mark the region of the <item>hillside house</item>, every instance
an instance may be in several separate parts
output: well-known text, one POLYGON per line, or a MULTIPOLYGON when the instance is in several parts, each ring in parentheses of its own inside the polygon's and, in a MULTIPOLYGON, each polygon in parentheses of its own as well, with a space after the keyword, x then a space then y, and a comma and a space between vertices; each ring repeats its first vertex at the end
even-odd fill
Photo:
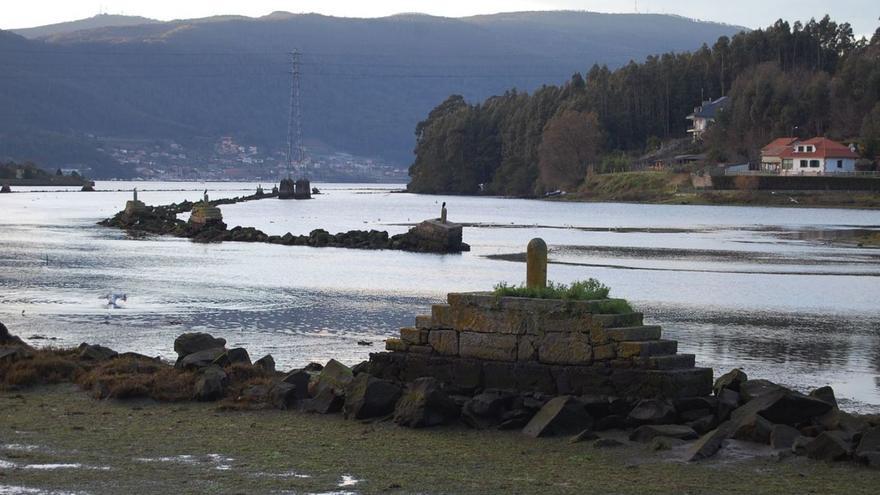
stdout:
POLYGON ((712 101, 704 101, 702 105, 695 108, 693 113, 687 116, 687 119, 693 121, 688 131, 692 136, 694 142, 700 141, 703 134, 716 119, 719 113, 724 109, 728 102, 729 98, 725 96, 712 101))
POLYGON ((778 163, 777 172, 781 175, 818 175, 854 172, 856 160, 860 157, 854 150, 843 144, 821 137, 816 137, 808 140, 793 140, 786 144, 782 144, 787 138, 775 140, 762 149, 762 168, 768 171, 778 163))

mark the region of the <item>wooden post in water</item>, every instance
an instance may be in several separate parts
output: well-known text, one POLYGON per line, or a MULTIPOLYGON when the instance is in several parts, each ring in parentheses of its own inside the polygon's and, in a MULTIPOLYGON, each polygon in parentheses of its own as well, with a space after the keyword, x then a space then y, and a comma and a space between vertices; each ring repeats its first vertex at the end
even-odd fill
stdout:
POLYGON ((547 285, 547 268, 548 250, 545 241, 540 238, 534 238, 528 243, 527 252, 527 271, 526 284, 528 288, 545 288, 547 285))

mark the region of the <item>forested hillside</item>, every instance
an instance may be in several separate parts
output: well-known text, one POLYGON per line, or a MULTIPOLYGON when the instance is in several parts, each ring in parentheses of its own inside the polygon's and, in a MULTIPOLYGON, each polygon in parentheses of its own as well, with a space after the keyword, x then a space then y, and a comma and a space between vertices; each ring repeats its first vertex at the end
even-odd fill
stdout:
POLYGON ((452 96, 438 106, 416 128, 417 147, 409 188, 413 192, 474 194, 481 190, 487 193, 525 196, 579 186, 589 173, 616 165, 623 153, 638 154, 656 147, 662 140, 684 136, 688 125, 686 117, 703 98, 729 96, 732 103, 706 138, 705 148, 715 160, 757 159, 760 147, 775 137, 824 135, 836 139, 860 139, 865 156, 873 157, 880 149, 880 28, 871 40, 856 40, 848 23, 838 24, 827 18, 792 24, 781 20, 769 28, 719 38, 714 44, 691 52, 650 56, 641 63, 632 62, 615 70, 596 64, 584 75, 576 72, 567 83, 559 86, 545 86, 529 94, 513 90, 472 105, 461 96, 452 96))
MULTIPOLYGON (((692 50, 708 40, 740 31, 737 27, 661 15, 600 14, 581 12, 533 12, 455 19, 405 14, 373 20, 278 13, 261 18, 223 17, 75 30, 69 25, 28 32, 47 34, 35 41, 0 31, 0 141, 6 146, 0 155, 20 160, 33 159, 33 149, 56 149, 52 144, 60 138, 81 144, 81 155, 97 147, 89 135, 145 139, 173 139, 186 144, 231 136, 238 142, 279 150, 285 149, 290 62, 288 52, 297 47, 302 51, 303 130, 306 142, 362 156, 376 156, 397 164, 411 164, 414 144, 412 129, 436 103, 455 93, 476 101, 513 87, 530 92, 545 83, 562 83, 576 69, 598 62, 614 68, 660 49, 674 51, 692 50)), ((45 164, 52 165, 62 160, 53 154, 45 164)))

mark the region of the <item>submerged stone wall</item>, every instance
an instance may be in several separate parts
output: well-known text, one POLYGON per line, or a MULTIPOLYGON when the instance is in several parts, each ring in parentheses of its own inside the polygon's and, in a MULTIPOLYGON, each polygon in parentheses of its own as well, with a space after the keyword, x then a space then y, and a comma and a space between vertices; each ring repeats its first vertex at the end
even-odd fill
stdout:
POLYGON ((694 355, 677 353, 677 341, 661 339, 661 327, 643 324, 643 314, 634 312, 618 314, 611 311, 620 306, 612 300, 588 301, 569 301, 496 296, 490 293, 453 293, 448 295, 448 304, 433 305, 431 316, 417 316, 414 326, 401 329, 400 337, 386 340, 387 353, 371 354, 371 368, 375 375, 406 381, 423 376, 432 376, 452 386, 470 390, 484 388, 502 388, 537 391, 549 394, 598 394, 637 397, 688 397, 709 395, 712 388, 712 369, 694 367, 694 355))

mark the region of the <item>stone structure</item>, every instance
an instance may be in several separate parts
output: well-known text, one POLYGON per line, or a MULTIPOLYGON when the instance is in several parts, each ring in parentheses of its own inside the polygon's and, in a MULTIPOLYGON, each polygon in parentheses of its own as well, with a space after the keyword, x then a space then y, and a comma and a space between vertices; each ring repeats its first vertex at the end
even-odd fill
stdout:
POLYGON ((677 342, 662 339, 660 326, 644 325, 642 313, 615 313, 610 310, 617 305, 611 300, 573 301, 496 296, 490 293, 453 293, 448 295, 448 304, 434 304, 431 316, 417 316, 414 326, 401 329, 400 337, 386 340, 387 352, 370 355, 371 372, 379 377, 407 381, 423 376, 431 376, 454 388, 470 390, 497 388, 539 392, 554 395, 579 395, 590 394, 645 398, 673 398, 703 396, 712 393, 712 369, 695 368, 693 354, 677 354, 677 342))
POLYGON ((453 253, 469 250, 469 245, 462 243, 463 229, 460 224, 452 223, 447 220, 446 202, 441 205, 441 218, 423 221, 408 231, 408 235, 414 243, 421 246, 420 251, 430 252, 453 253))
POLYGON ((278 195, 279 199, 311 199, 311 190, 310 181, 306 179, 301 179, 294 181, 289 177, 281 181, 278 195))
POLYGON ((137 188, 133 188, 133 199, 126 202, 126 205, 124 211, 125 215, 134 216, 147 212, 147 208, 144 202, 138 200, 137 188))
POLYGON ((220 209, 210 203, 207 192, 205 190, 203 201, 194 205, 190 216, 189 223, 191 225, 202 227, 211 224, 218 224, 222 222, 222 214, 220 209))
POLYGON ((2 184, 4 185, 0 186, 0 193, 11 193, 11 188, 9 184, 2 184))
POLYGON ((527 271, 526 284, 528 288, 545 288, 547 285, 547 272, 548 250, 546 243, 541 238, 534 238, 529 243, 527 247, 527 271))

